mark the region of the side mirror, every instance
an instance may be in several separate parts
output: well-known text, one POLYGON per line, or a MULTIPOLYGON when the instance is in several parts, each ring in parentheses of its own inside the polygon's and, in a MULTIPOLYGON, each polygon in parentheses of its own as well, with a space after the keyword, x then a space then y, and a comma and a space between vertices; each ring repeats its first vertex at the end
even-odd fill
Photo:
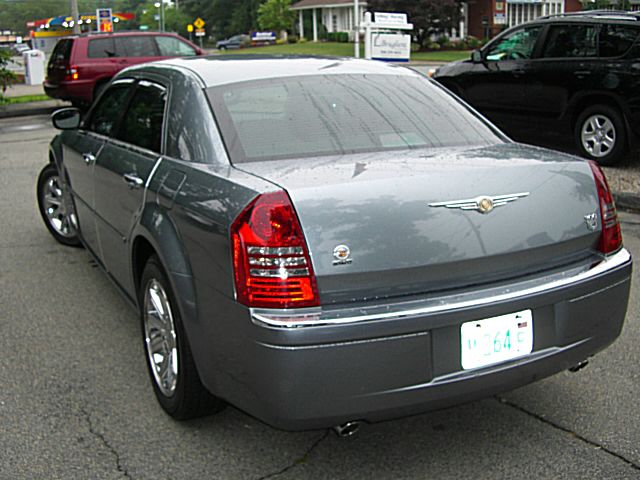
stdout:
POLYGON ((481 63, 483 60, 481 51, 476 49, 477 50, 473 50, 471 57, 472 62, 477 63, 481 63))
POLYGON ((65 108, 55 111, 52 115, 52 122, 55 128, 62 130, 71 130, 79 128, 80 124, 81 117, 79 109, 75 108, 65 108))

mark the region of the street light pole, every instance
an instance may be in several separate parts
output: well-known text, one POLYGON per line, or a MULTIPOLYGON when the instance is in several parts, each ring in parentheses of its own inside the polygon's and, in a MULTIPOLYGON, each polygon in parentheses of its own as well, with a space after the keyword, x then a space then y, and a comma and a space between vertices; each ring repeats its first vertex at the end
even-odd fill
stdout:
POLYGON ((160 10, 161 4, 160 2, 157 2, 153 4, 158 10, 158 30, 161 31, 162 31, 161 16, 160 10))
POLYGON ((164 0, 161 0, 161 23, 162 21, 161 31, 164 32, 165 30, 165 24, 164 5, 164 0))

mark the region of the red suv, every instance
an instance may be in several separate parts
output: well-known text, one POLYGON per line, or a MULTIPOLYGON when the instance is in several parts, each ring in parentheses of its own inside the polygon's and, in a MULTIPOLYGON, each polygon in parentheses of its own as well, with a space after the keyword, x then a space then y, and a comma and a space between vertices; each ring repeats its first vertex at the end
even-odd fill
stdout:
POLYGON ((203 55, 202 50, 192 43, 173 33, 145 32, 121 32, 106 34, 93 33, 61 39, 56 45, 49 60, 44 87, 46 94, 51 97, 70 101, 75 105, 82 106, 90 103, 117 72, 128 66, 170 57, 203 55))

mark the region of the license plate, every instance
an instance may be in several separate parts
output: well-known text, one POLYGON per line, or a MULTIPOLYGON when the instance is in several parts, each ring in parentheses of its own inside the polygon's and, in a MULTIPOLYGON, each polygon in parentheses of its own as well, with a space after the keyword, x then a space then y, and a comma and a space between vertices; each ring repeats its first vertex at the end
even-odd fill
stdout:
POLYGON ((461 363, 464 370, 482 367, 512 359, 531 353, 533 345, 533 321, 531 309, 518 312, 464 323, 461 326, 461 363))

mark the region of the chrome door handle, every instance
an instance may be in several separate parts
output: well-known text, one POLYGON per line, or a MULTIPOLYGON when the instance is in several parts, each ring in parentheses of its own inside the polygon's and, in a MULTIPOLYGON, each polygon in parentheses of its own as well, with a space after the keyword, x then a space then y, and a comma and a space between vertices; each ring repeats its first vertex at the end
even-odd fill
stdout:
POLYGON ((591 71, 583 70, 581 71, 576 71, 575 70, 574 75, 579 78, 583 78, 591 74, 591 71))
POLYGON ((95 162, 96 161, 96 157, 93 154, 89 153, 85 153, 82 155, 86 164, 89 165, 95 162))
POLYGON ((123 178, 126 183, 132 188, 137 188, 141 187, 144 183, 144 181, 134 173, 125 173, 127 174, 123 174, 123 178))

